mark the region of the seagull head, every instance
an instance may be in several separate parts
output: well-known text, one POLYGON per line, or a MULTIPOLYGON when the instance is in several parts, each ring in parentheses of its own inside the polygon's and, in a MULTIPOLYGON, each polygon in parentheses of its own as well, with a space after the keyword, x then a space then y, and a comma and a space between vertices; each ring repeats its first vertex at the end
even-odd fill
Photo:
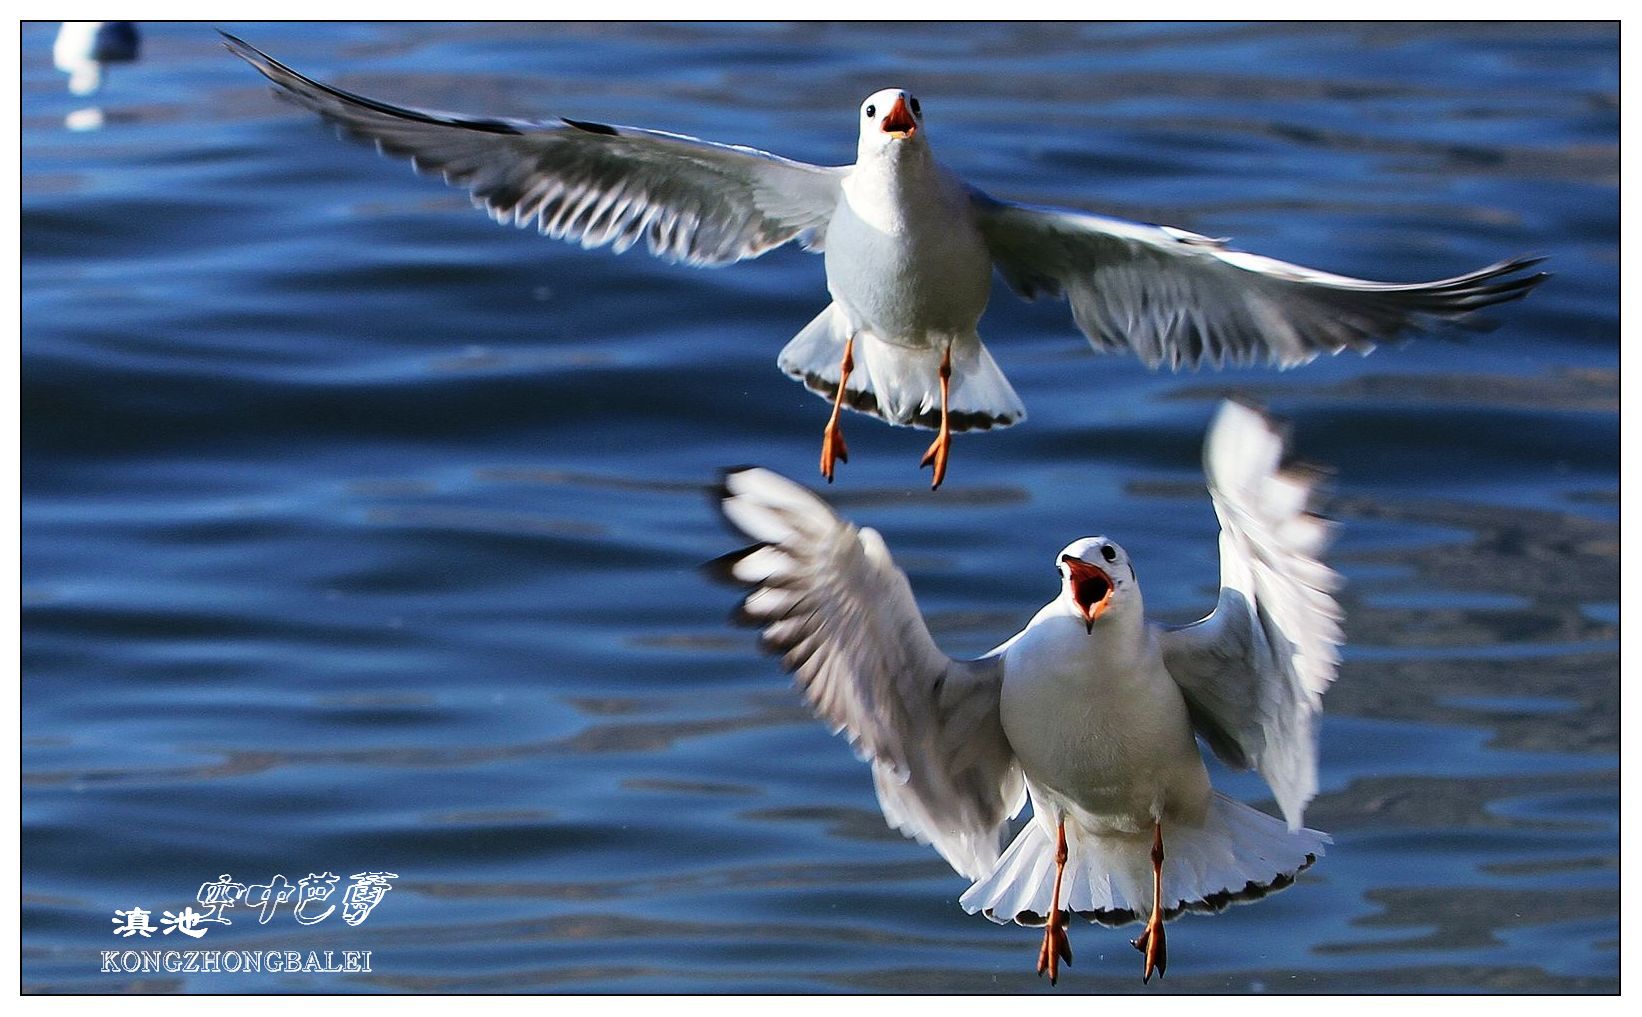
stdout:
POLYGON ((1122 548, 1104 537, 1086 537, 1069 544, 1057 557, 1057 566, 1062 578, 1062 597, 1091 634, 1100 619, 1116 613, 1127 614, 1130 600, 1138 602, 1139 593, 1134 570, 1122 548))
POLYGON ((875 153, 897 150, 924 144, 922 111, 920 101, 904 89, 888 88, 874 93, 863 102, 860 108, 861 117, 859 150, 862 157, 875 153))

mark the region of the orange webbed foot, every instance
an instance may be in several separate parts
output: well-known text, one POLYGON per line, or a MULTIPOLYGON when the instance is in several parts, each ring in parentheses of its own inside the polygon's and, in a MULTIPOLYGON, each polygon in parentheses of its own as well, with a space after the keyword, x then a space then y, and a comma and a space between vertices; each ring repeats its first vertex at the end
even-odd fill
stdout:
POLYGON ((920 468, 933 465, 934 473, 932 480, 932 490, 938 489, 945 478, 950 450, 951 439, 950 432, 943 423, 941 431, 924 455, 920 462, 920 468))
POLYGON ((841 432, 840 416, 847 390, 848 381, 853 368, 853 335, 846 341, 840 365, 840 376, 833 399, 832 409, 823 434, 823 441, 819 465, 820 471, 829 484, 833 482, 836 463, 848 461, 848 451, 841 432))
POLYGON ((1154 914, 1141 935, 1130 943, 1144 956, 1143 976, 1143 984, 1148 983, 1153 971, 1161 979, 1166 972, 1167 960, 1166 936, 1163 922, 1160 915, 1154 914))
POLYGON ((939 373, 941 401, 941 413, 938 435, 920 461, 920 468, 933 465, 932 490, 937 490, 945 478, 951 443, 949 404, 949 391, 951 372, 951 349, 949 345, 945 351, 939 373))
POLYGON ((1058 964, 1062 961, 1071 966, 1073 958, 1067 928, 1066 912, 1056 911, 1045 925, 1044 937, 1037 964, 1037 972, 1040 977, 1047 971, 1052 985, 1056 984, 1058 977, 1058 964))
POLYGON ((842 435, 836 414, 829 422, 824 431, 819 467, 821 473, 830 484, 834 480, 835 463, 847 463, 848 457, 847 446, 842 435))

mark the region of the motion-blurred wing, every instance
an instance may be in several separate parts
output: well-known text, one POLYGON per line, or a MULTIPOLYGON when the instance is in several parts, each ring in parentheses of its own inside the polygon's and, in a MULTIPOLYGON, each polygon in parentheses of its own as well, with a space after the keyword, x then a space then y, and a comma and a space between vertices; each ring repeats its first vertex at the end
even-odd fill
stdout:
POLYGON ((836 732, 844 731, 862 758, 872 764, 880 805, 891 826, 936 848, 957 871, 973 880, 988 874, 998 859, 1008 819, 1025 804, 1024 781, 998 717, 1002 669, 1001 657, 961 662, 946 657, 934 644, 905 577, 877 532, 850 525, 807 489, 765 469, 729 472, 720 493, 720 507, 728 522, 757 544, 715 562, 723 576, 753 588, 741 606, 742 619, 762 628, 765 647, 780 654, 815 713, 836 732))
POLYGON ((1132 350, 1149 366, 1185 367, 1264 362, 1287 368, 1345 348, 1366 352, 1377 343, 1458 320, 1478 309, 1521 297, 1546 277, 1544 273, 1517 275, 1543 259, 1515 258, 1452 279, 1410 284, 1379 283, 1335 275, 1229 249, 1224 241, 1173 228, 1139 224, 1082 212, 1012 204, 973 191, 974 208, 996 266, 1014 289, 1026 298, 1066 295, 1075 321, 1098 351, 1132 350))
POLYGON ((1242 404, 1226 402, 1218 413, 1205 446, 1205 471, 1220 525, 1221 589, 1216 609, 1202 621, 1161 634, 1165 665, 1185 695, 1194 726, 1222 760, 1235 767, 1254 767, 1270 786, 1292 830, 1300 828, 1305 806, 1317 792, 1316 725, 1324 693, 1337 672, 1341 612, 1333 597, 1339 577, 1320 560, 1331 539, 1331 525, 1308 509, 1318 477, 1313 471, 1284 466, 1285 438, 1270 418, 1242 404))
POLYGON ((796 238, 817 250, 838 199, 842 169, 812 166, 749 148, 723 145, 661 132, 566 120, 554 123, 477 118, 397 107, 342 91, 307 78, 238 39, 225 35, 227 47, 273 81, 277 94, 320 115, 347 136, 372 142, 385 154, 410 157, 417 170, 441 173, 447 182, 463 188, 498 221, 523 227, 534 222, 541 233, 591 248, 610 244, 620 253, 643 238, 652 253, 667 260, 708 267, 753 257, 796 238))

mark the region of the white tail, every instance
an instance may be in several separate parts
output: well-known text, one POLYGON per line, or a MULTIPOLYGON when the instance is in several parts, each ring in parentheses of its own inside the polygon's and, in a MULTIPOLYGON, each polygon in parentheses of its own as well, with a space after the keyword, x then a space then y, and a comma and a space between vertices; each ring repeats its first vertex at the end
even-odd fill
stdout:
MULTIPOLYGON (((846 386, 845 405, 897 425, 936 428, 940 421, 939 372, 945 347, 908 347, 885 342, 870 333, 857 331, 853 354, 855 365, 846 386)), ((954 431, 1008 427, 1026 418, 1025 407, 977 335, 956 337, 952 344, 952 372, 949 385, 950 427, 954 431)), ((836 393, 844 349, 850 333, 846 319, 831 303, 787 344, 777 361, 782 370, 828 400, 836 393)))
MULTIPOLYGON (((1233 903, 1248 902, 1285 888, 1333 842, 1328 835, 1308 828, 1290 832, 1283 822, 1216 792, 1202 826, 1164 825, 1163 903, 1168 918, 1185 911, 1218 912, 1233 903)), ((1067 826, 1069 856, 1062 887, 1061 908, 1105 925, 1121 925, 1145 918, 1151 910, 1151 833, 1119 836, 1095 835, 1081 830, 1069 816, 1067 826)), ((1049 910, 1055 878, 1054 848, 1051 835, 1034 819, 1016 838, 990 875, 975 883, 959 901, 968 913, 983 912, 996 923, 1042 924, 1049 910)))

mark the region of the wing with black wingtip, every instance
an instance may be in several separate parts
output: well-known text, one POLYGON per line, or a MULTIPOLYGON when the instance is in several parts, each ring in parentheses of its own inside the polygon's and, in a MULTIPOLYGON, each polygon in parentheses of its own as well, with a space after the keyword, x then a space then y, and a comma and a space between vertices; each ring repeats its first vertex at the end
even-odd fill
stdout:
POLYGON ((226 46, 269 79, 280 96, 314 112, 348 136, 374 143, 383 154, 410 158, 417 170, 440 173, 448 183, 464 189, 499 222, 535 227, 552 238, 623 251, 642 240, 656 257, 697 266, 716 266, 754 257, 794 239, 817 251, 839 197, 843 169, 809 165, 750 148, 724 145, 657 131, 568 120, 550 122, 481 118, 395 106, 344 91, 308 78, 225 32, 226 46))
POLYGON ((762 628, 765 648, 780 654, 814 712, 836 732, 843 732, 872 768, 881 808, 892 827, 936 848, 956 871, 974 880, 986 875, 998 861, 1008 821, 1026 801, 1024 780, 998 716, 1003 660, 995 655, 972 661, 954 661, 936 648, 904 574, 875 530, 854 527, 806 488, 765 469, 730 471, 720 492, 719 506, 728 522, 757 544, 714 562, 721 577, 752 588, 739 612, 742 621, 762 628))

